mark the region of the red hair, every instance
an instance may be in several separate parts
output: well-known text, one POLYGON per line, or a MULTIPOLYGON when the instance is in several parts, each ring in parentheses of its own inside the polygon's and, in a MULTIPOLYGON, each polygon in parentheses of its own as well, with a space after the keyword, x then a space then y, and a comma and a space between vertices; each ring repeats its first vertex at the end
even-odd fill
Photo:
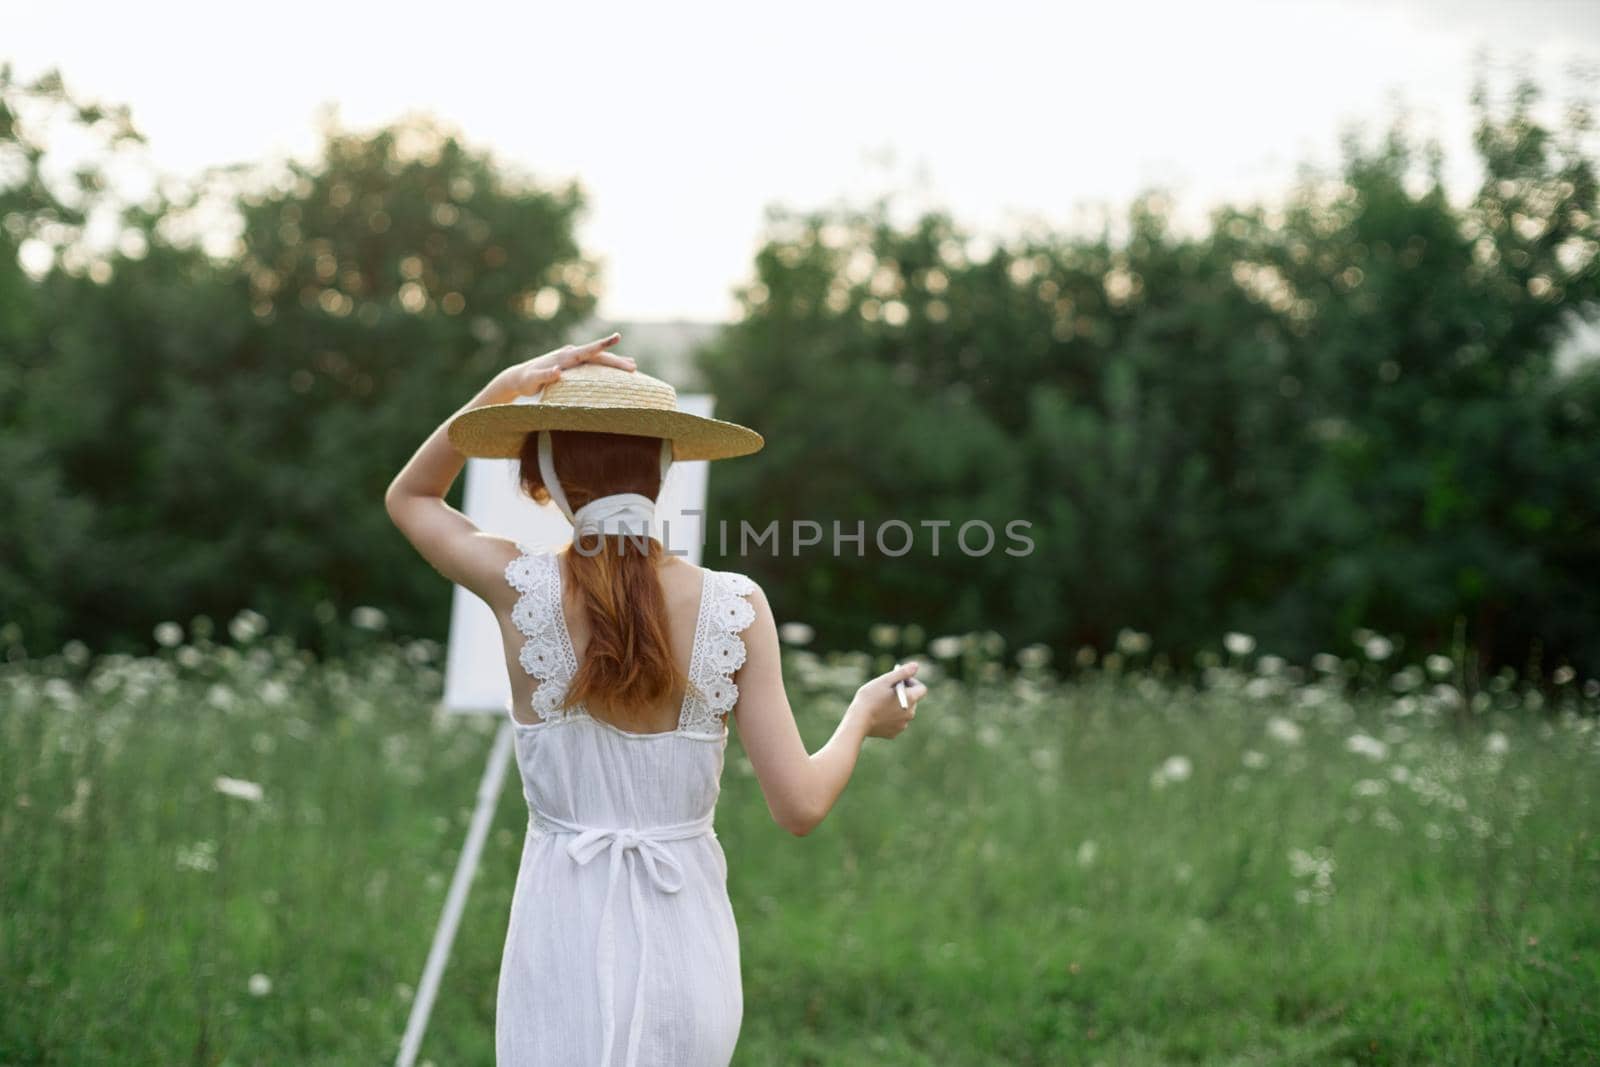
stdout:
MULTIPOLYGON (((669 646, 665 597, 656 568, 664 552, 660 541, 634 536, 587 534, 567 554, 568 570, 589 624, 590 637, 578 669, 567 690, 564 708, 594 702, 635 722, 683 686, 684 679, 669 646)), ((551 431, 554 468, 570 507, 575 511, 597 498, 618 493, 637 493, 655 500, 660 490, 661 438, 599 432, 555 430, 551 431)), ((538 465, 538 433, 529 433, 520 453, 520 479, 524 492, 541 504, 550 498, 538 465)))

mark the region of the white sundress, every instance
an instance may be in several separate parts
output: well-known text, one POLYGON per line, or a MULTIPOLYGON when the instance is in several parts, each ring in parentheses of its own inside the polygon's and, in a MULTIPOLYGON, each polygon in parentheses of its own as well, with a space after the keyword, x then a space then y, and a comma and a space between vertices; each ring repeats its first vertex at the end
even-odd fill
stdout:
POLYGON ((679 725, 673 731, 645 734, 626 731, 589 716, 582 708, 558 708, 578 664, 563 614, 559 557, 518 544, 522 553, 505 568, 506 579, 519 593, 512 620, 525 639, 519 662, 538 683, 531 700, 538 722, 514 722, 516 757, 530 816, 510 913, 497 990, 495 1044, 499 1067, 611 1067, 616 1064, 682 1067, 729 1064, 741 1028, 743 1005, 738 934, 726 887, 727 865, 713 826, 727 739, 726 715, 738 700, 731 676, 746 659, 742 632, 754 618, 751 580, 737 573, 706 570, 679 725))

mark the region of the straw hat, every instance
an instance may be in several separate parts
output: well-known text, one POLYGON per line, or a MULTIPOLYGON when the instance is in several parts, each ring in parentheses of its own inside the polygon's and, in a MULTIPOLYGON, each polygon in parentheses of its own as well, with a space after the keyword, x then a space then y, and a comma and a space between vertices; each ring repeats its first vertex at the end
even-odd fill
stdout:
POLYGON ((528 433, 543 430, 571 430, 606 432, 668 439, 673 442, 673 459, 683 461, 731 458, 756 452, 765 445, 762 436, 749 428, 726 421, 700 416, 678 409, 675 389, 670 384, 643 373, 592 363, 583 363, 564 369, 559 379, 544 388, 538 397, 523 397, 514 402, 481 406, 460 413, 448 423, 447 434, 452 445, 466 457, 518 458, 528 433))

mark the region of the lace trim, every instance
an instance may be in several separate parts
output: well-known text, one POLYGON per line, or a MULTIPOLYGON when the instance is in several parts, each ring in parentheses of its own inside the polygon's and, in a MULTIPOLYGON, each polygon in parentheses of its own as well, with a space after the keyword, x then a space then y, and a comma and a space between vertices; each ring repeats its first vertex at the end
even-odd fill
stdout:
POLYGON ((560 705, 578 666, 564 623, 560 601, 559 562, 554 554, 536 552, 520 544, 521 554, 506 566, 505 579, 520 595, 511 615, 514 624, 525 639, 518 659, 526 672, 538 683, 530 699, 538 720, 549 721, 567 717, 560 705))
POLYGON ((738 689, 731 676, 746 662, 746 647, 740 634, 754 620, 755 610, 745 598, 756 590, 754 583, 742 574, 707 570, 687 679, 687 690, 680 714, 679 731, 689 733, 721 734, 726 728, 722 718, 738 701, 738 689))
MULTIPOLYGON (((684 698, 676 732, 721 736, 726 728, 722 718, 737 704, 739 692, 731 677, 746 661, 746 647, 740 634, 754 621, 755 610, 746 598, 755 591, 755 584, 742 574, 707 570, 698 615, 684 698)), ((579 666, 562 611, 559 560, 556 555, 519 545, 522 553, 507 565, 504 578, 520 594, 510 617, 525 639, 518 658, 523 668, 537 683, 530 702, 541 723, 586 715, 581 707, 562 709, 560 705, 579 666)))

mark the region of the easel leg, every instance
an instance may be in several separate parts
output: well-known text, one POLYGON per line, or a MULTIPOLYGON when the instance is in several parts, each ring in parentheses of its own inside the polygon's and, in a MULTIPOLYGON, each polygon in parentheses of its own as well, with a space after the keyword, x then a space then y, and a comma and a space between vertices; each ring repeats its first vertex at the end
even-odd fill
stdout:
POLYGON ((502 720, 493 744, 478 791, 476 806, 419 984, 396 1062, 396 1067, 412 1067, 420 1049, 440 982, 448 960, 461 916, 502 787, 515 733, 509 720, 502 720))

